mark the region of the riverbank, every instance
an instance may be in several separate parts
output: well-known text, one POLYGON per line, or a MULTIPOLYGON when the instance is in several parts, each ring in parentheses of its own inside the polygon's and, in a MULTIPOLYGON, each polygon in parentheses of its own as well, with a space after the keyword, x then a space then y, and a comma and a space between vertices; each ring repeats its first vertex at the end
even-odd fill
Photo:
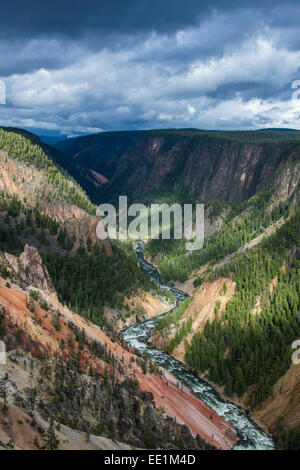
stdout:
MULTIPOLYGON (((156 318, 139 325, 136 325, 126 330, 122 333, 123 338, 128 345, 145 355, 169 372, 189 389, 195 398, 203 403, 217 415, 221 419, 225 420, 233 426, 241 439, 234 449, 250 449, 254 450, 263 449, 273 449, 274 445, 273 440, 266 434, 238 407, 233 403, 228 401, 224 401, 212 387, 207 383, 198 378, 195 373, 191 372, 185 365, 163 351, 150 348, 147 343, 148 338, 156 323, 160 319, 156 318)), ((186 298, 186 294, 178 289, 172 288, 163 284, 155 267, 151 265, 143 259, 143 242, 137 242, 137 253, 140 264, 150 276, 151 280, 159 283, 161 288, 170 289, 177 298, 178 304, 186 298)), ((179 396, 177 405, 179 407, 180 399, 179 396)))

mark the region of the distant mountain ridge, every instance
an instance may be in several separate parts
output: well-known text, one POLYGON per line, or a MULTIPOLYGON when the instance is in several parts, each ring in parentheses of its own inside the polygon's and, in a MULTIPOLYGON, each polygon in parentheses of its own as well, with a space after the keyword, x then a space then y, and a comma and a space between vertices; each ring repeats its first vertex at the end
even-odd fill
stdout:
POLYGON ((56 159, 84 188, 95 203, 114 201, 117 194, 128 195, 130 200, 138 201, 161 196, 178 194, 178 198, 204 201, 219 200, 238 203, 249 198, 273 182, 287 162, 300 159, 300 132, 291 130, 234 131, 230 132, 187 129, 172 130, 128 131, 102 133, 60 141, 54 145, 61 152, 56 159))

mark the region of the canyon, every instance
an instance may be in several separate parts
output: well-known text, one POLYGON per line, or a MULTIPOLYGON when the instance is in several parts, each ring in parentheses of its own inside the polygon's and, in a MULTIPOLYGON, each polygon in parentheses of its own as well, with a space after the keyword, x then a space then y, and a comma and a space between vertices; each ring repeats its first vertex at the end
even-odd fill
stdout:
MULTIPOLYGON (((37 302, 33 302, 33 312, 28 305, 28 294, 14 284, 6 285, 5 279, 0 279, 0 301, 4 312, 4 318, 10 328, 22 330, 23 343, 34 358, 46 352, 52 357, 55 353, 66 360, 70 353, 68 346, 68 338, 75 326, 84 332, 89 341, 94 341, 105 347, 109 354, 122 364, 122 370, 130 371, 131 375, 135 376, 141 389, 145 391, 158 409, 163 409, 166 415, 176 419, 176 422, 187 427, 195 437, 199 435, 208 442, 222 449, 231 448, 237 438, 233 427, 227 423, 192 394, 187 387, 179 386, 178 381, 169 373, 162 369, 160 374, 144 374, 138 364, 138 358, 131 352, 123 348, 119 343, 115 343, 96 326, 70 311, 59 302, 50 280, 46 269, 43 265, 36 249, 27 246, 24 253, 20 256, 19 260, 6 255, 2 255, 2 261, 15 275, 22 274, 22 265, 26 266, 26 281, 34 280, 35 287, 28 284, 28 291, 35 290, 47 304, 47 310, 42 309, 37 302), (53 316, 59 315, 59 320, 61 328, 57 331, 53 325, 53 316)), ((25 395, 24 388, 29 376, 29 371, 21 366, 24 357, 28 362, 30 356, 25 356, 21 351, 19 359, 12 360, 14 353, 9 354, 9 362, 5 367, 0 365, 0 372, 8 371, 12 383, 18 394, 25 395)), ((80 360, 86 375, 91 367, 94 373, 98 372, 103 375, 106 363, 91 354, 84 347, 80 360)), ((127 376, 128 372, 121 372, 119 380, 123 375, 127 376)), ((35 365, 34 370, 39 370, 35 365)))
POLYGON ((299 159, 300 144, 298 131, 291 132, 285 131, 222 132, 202 131, 194 129, 176 130, 138 131, 103 133, 60 141, 55 146, 62 153, 57 156, 58 163, 65 167, 80 183, 86 190, 92 199, 97 202, 108 202, 115 199, 116 195, 127 195, 132 202, 173 194, 178 198, 195 201, 225 201, 237 203, 249 198, 272 183, 287 163, 299 159), (96 171, 100 176, 95 180, 93 176, 96 171))
MULTIPOLYGON (((266 267, 269 286, 255 287, 255 300, 244 299, 250 311, 239 321, 240 335, 256 321, 276 307, 286 288, 283 283, 290 272, 297 272, 297 211, 299 196, 299 132, 274 130, 234 133, 182 130, 105 133, 58 142, 54 148, 42 143, 36 136, 17 130, 0 128, 0 190, 1 194, 0 223, 0 335, 7 344, 7 366, 0 365, 0 379, 9 392, 2 394, 0 447, 4 448, 41 449, 53 418, 60 448, 135 449, 141 448, 194 449, 272 448, 281 431, 299 427, 299 365, 289 366, 286 358, 276 367, 282 371, 268 390, 268 396, 253 406, 247 401, 258 385, 252 381, 242 396, 229 392, 219 376, 211 377, 208 370, 200 371, 191 364, 195 340, 205 333, 211 359, 216 352, 209 335, 222 325, 226 334, 230 310, 247 285, 235 272, 257 253, 256 263, 260 262, 259 255, 269 253, 271 263, 277 263, 278 248, 270 250, 269 244, 282 232, 281 269, 276 269, 272 278, 266 267), (205 235, 222 251, 216 257, 212 248, 207 258, 190 258, 183 254, 180 245, 146 245, 146 260, 141 242, 124 244, 107 239, 104 243, 97 239, 95 227, 100 222, 93 203, 114 202, 119 193, 129 196, 129 201, 205 202, 205 235), (176 272, 186 263, 184 277, 176 272), (187 307, 180 310, 188 294, 190 298, 187 307), (160 321, 169 322, 167 327, 157 328, 160 321)), ((297 308, 298 288, 293 276, 291 285, 293 290, 279 311, 280 319, 284 307, 291 322, 289 335, 298 334, 291 312, 297 308)), ((233 346, 229 337, 216 365, 219 373, 231 356, 233 346)))

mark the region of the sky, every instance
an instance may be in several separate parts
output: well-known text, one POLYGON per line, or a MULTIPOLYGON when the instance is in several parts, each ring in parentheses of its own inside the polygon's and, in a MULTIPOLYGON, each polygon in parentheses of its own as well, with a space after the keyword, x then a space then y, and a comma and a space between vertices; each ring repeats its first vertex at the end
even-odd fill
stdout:
POLYGON ((47 2, 36 0, 0 0, 0 104, 0 125, 11 126, 70 136, 103 131, 162 128, 239 129, 255 129, 271 127, 300 128, 300 92, 298 100, 297 89, 300 83, 300 2, 296 0, 281 1, 207 0, 54 0, 47 2))

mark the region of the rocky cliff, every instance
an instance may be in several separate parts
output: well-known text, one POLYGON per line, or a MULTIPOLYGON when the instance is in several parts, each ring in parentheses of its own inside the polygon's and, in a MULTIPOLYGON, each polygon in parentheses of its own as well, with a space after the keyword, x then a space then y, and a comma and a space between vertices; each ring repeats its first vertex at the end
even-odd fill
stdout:
POLYGON ((99 134, 57 143, 57 147, 65 153, 60 155, 59 162, 72 174, 77 177, 95 201, 112 200, 118 194, 127 194, 131 200, 138 200, 153 196, 178 193, 178 197, 200 201, 219 200, 237 202, 245 200, 272 183, 281 170, 288 162, 298 160, 300 156, 299 133, 264 131, 250 132, 210 132, 191 130, 154 131, 99 134), (95 173, 103 176, 95 179, 95 173))
MULTIPOLYGON (((192 395, 188 389, 178 388, 176 379, 163 370, 149 371, 149 366, 144 360, 125 349, 120 343, 114 342, 97 326, 72 312, 58 301, 47 272, 36 249, 27 246, 18 258, 4 253, 1 258, 1 270, 6 271, 6 279, 0 276, 1 334, 9 349, 7 365, 0 365, 0 379, 8 374, 5 400, 9 406, 3 412, 8 426, 0 436, 6 439, 0 446, 7 448, 12 445, 21 448, 39 448, 42 444, 46 421, 51 417, 62 427, 58 429, 58 437, 68 436, 71 448, 82 441, 82 432, 88 437, 85 446, 91 441, 98 448, 106 444, 110 449, 111 443, 107 438, 116 439, 136 447, 153 447, 202 449, 210 447, 198 435, 211 443, 211 435, 215 435, 213 444, 222 449, 230 448, 237 439, 234 428, 192 395), (28 412, 32 419, 34 443, 22 440, 22 430, 16 421, 26 421, 28 412), (105 435, 101 439, 92 435, 105 435)), ((116 448, 125 448, 120 444, 116 443, 116 448)))
POLYGON ((190 304, 185 311, 176 324, 173 323, 170 328, 156 331, 149 340, 152 346, 159 349, 167 349, 171 342, 184 324, 190 322, 190 330, 186 337, 180 341, 172 351, 172 355, 184 363, 185 349, 185 341, 191 342, 194 335, 203 330, 207 322, 212 323, 216 316, 216 305, 218 305, 217 312, 220 318, 224 311, 228 302, 234 294, 236 283, 229 279, 221 277, 214 282, 203 284, 200 288, 196 289, 190 304))
POLYGON ((274 386, 272 395, 268 398, 254 414, 255 420, 270 431, 275 431, 281 428, 294 428, 300 426, 300 364, 296 365, 292 365, 286 374, 284 374, 274 386))
POLYGON ((24 281, 33 285, 45 292, 50 294, 54 292, 54 288, 47 269, 46 266, 43 265, 42 260, 36 248, 25 245, 24 252, 19 256, 18 260, 18 267, 15 272, 20 274, 24 281))
MULTIPOLYGON (((74 249, 78 248, 81 242, 86 243, 88 239, 93 243, 99 242, 96 235, 96 227, 99 222, 99 218, 88 213, 83 209, 74 204, 70 203, 64 195, 63 186, 59 189, 49 179, 43 169, 40 169, 33 165, 29 165, 22 161, 16 160, 6 153, 0 150, 0 191, 11 196, 14 195, 28 207, 33 208, 38 208, 40 213, 53 219, 66 229, 70 237, 74 237, 74 249)), ((107 239, 104 244, 108 255, 111 251, 110 242, 107 239)), ((69 186, 72 188, 72 181, 69 186)))

